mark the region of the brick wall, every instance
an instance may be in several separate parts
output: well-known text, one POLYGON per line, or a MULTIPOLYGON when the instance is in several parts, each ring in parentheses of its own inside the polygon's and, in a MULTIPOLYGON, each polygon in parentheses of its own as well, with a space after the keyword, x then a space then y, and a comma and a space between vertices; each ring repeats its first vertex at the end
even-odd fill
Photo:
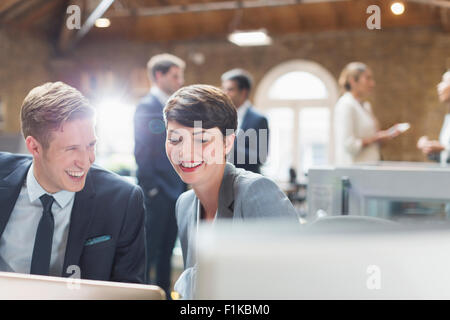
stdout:
POLYGON ((20 121, 19 123, 20 110, 23 100, 30 89, 40 84, 51 80, 52 76, 49 68, 49 64, 51 57, 51 47, 47 44, 46 40, 35 35, 31 35, 18 32, 10 33, 0 31, 0 96, 5 119, 5 132, 20 132, 20 121))

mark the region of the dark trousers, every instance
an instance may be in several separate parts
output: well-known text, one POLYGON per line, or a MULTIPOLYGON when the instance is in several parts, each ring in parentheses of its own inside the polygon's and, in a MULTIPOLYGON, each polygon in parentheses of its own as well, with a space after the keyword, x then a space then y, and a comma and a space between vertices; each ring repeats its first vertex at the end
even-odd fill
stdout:
POLYGON ((147 273, 148 284, 154 284, 162 288, 166 293, 166 298, 170 300, 171 270, 171 259, 173 250, 177 235, 177 226, 175 214, 175 207, 176 201, 169 198, 160 190, 156 195, 152 195, 152 193, 145 189, 146 223, 147 259, 147 273), (153 270, 154 275, 151 277, 150 272, 153 270))

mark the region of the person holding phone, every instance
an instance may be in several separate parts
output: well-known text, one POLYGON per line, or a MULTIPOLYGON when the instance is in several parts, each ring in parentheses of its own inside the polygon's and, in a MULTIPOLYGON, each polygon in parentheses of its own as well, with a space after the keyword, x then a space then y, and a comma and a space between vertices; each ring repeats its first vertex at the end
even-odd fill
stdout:
POLYGON ((447 112, 444 119, 444 123, 440 132, 439 140, 431 140, 426 136, 422 136, 418 141, 417 145, 418 149, 422 151, 431 160, 443 163, 450 163, 450 152, 449 154, 450 146, 450 69, 444 73, 442 77, 442 81, 438 84, 437 89, 439 99, 447 108, 447 112))
POLYGON ((371 69, 363 63, 359 62, 352 62, 347 65, 341 73, 339 80, 339 84, 345 93, 340 98, 335 106, 334 115, 335 145, 335 162, 339 165, 347 165, 359 162, 369 162, 381 160, 380 149, 380 143, 387 141, 397 136, 408 128, 408 124, 397 124, 386 130, 380 130, 378 121, 372 111, 371 104, 366 100, 371 94, 375 86, 375 82, 371 69))

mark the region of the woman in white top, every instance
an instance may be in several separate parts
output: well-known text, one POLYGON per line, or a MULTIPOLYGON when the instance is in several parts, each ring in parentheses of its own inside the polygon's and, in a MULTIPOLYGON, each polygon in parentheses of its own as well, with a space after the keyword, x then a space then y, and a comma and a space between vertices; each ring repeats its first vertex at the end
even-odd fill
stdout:
POLYGON ((334 115, 335 143, 335 160, 337 165, 348 165, 358 162, 371 162, 380 160, 379 142, 391 139, 400 133, 396 125, 387 130, 380 130, 377 120, 372 112, 370 103, 366 101, 375 86, 375 82, 373 78, 372 72, 365 64, 358 62, 352 62, 347 65, 341 73, 339 80, 339 84, 345 92, 340 98, 335 106, 334 115))
POLYGON ((444 103, 447 107, 447 113, 444 120, 444 123, 441 130, 439 140, 429 140, 427 136, 424 136, 420 138, 417 144, 417 147, 432 160, 437 161, 444 163, 450 162, 450 93, 450 69, 442 76, 442 81, 438 84, 437 89, 440 102, 444 103))

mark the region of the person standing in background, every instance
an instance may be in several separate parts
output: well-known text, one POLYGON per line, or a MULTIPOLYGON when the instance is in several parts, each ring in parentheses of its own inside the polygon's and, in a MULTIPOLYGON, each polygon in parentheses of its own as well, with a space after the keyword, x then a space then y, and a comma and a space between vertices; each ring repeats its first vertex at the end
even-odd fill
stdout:
POLYGON ((366 101, 375 87, 375 83, 371 69, 366 65, 360 62, 352 62, 347 65, 341 73, 338 83, 345 92, 340 98, 335 106, 334 115, 335 145, 335 161, 337 165, 348 165, 357 162, 369 162, 381 160, 379 143, 389 140, 400 134, 400 131, 396 128, 398 124, 386 130, 380 130, 378 122, 373 113, 370 103, 366 101))
POLYGON ((444 123, 440 132, 439 140, 431 140, 426 136, 422 136, 418 141, 417 146, 423 153, 427 155, 429 159, 443 163, 450 163, 450 152, 449 154, 450 146, 450 70, 449 70, 442 75, 442 81, 438 84, 437 89, 440 102, 446 105, 447 109, 447 113, 444 119, 444 123))
POLYGON ((247 71, 240 69, 232 69, 221 76, 223 91, 229 96, 237 110, 238 124, 237 129, 237 133, 232 152, 230 152, 228 160, 234 164, 237 168, 242 168, 256 173, 260 173, 260 167, 266 160, 268 152, 269 134, 268 122, 266 117, 254 110, 249 98, 252 85, 252 80, 250 75, 247 71))
POLYGON ((185 185, 174 170, 166 156, 165 147, 166 134, 163 116, 163 108, 170 95, 180 88, 184 82, 184 74, 185 62, 175 56, 168 54, 159 54, 149 60, 147 67, 152 86, 149 94, 142 99, 137 107, 134 118, 135 146, 134 153, 138 169, 137 173, 138 183, 144 191, 146 211, 147 276, 149 284, 155 284, 161 287, 166 293, 166 297, 170 300, 171 272, 171 258, 177 235, 177 226, 175 216, 175 204, 178 197, 185 189, 185 185), (154 276, 150 273, 154 269, 154 276))

